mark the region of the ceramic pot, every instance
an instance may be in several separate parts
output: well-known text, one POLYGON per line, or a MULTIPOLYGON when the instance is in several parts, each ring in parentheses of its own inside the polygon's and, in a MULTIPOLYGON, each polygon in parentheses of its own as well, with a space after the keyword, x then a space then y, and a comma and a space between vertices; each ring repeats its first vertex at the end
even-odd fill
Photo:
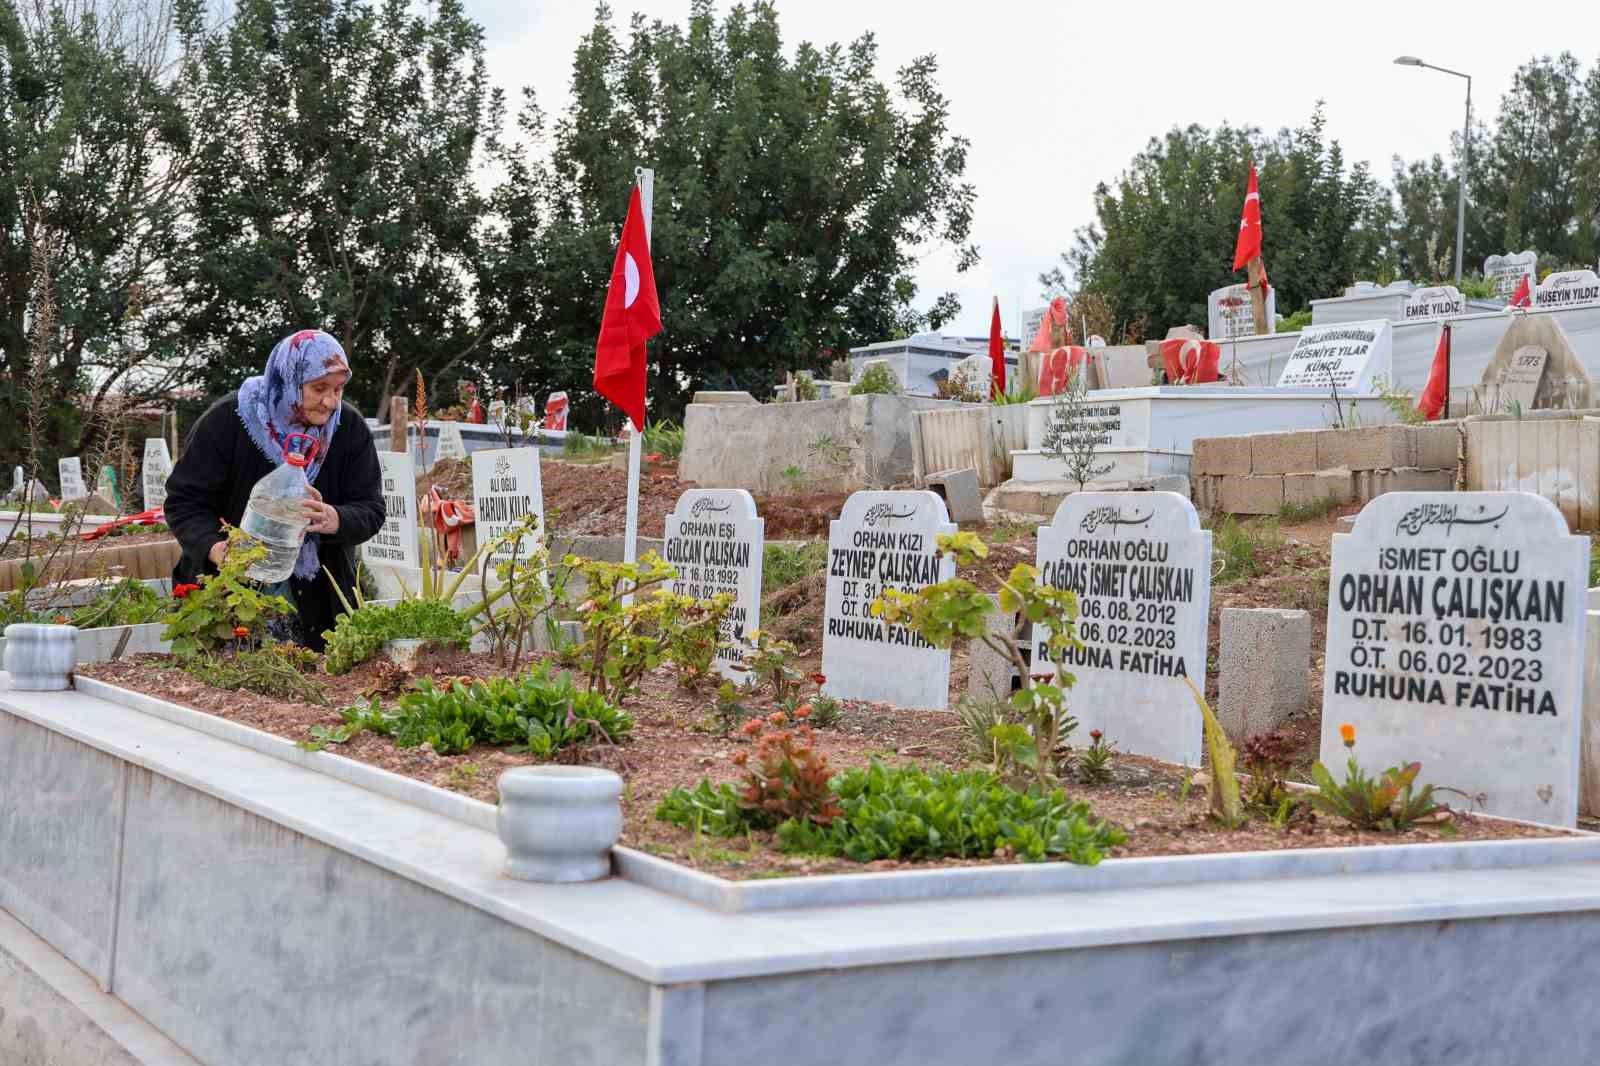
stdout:
POLYGON ((596 880, 610 876, 610 852, 622 829, 620 804, 623 782, 618 774, 602 768, 577 766, 536 766, 512 768, 499 777, 500 802, 497 815, 497 832, 507 847, 506 876, 521 880, 560 883, 596 880))
POLYGON ((5 628, 4 668, 11 674, 11 688, 21 691, 54 691, 70 689, 77 656, 77 628, 69 625, 13 624, 5 628))
POLYGON ((383 646, 384 653, 390 661, 405 669, 412 669, 415 665, 418 653, 428 642, 421 639, 398 639, 385 642, 383 646))

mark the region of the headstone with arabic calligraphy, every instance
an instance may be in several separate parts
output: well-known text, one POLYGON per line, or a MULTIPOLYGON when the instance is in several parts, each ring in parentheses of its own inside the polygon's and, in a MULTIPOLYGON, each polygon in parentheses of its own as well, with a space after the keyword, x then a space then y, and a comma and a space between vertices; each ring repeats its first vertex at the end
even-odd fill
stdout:
POLYGON ((62 502, 83 500, 89 495, 83 480, 80 457, 62 457, 58 462, 58 468, 62 502))
POLYGON ((172 459, 166 440, 159 438, 146 438, 143 460, 142 477, 143 501, 145 509, 155 509, 163 506, 166 496, 166 482, 172 471, 172 459))
POLYGON ((823 653, 824 693, 832 697, 887 701, 900 707, 942 709, 948 704, 950 650, 937 648, 906 627, 889 624, 871 614, 871 605, 885 587, 912 592, 954 576, 954 561, 941 555, 935 540, 940 533, 956 533, 942 498, 930 491, 868 491, 852 493, 830 528, 825 599, 823 653))
POLYGON ((415 464, 410 452, 378 451, 382 492, 386 506, 385 521, 376 534, 361 546, 362 560, 369 565, 416 568, 420 566, 415 464))
MULTIPOLYGON (((1069 711, 1078 720, 1077 741, 1098 728, 1119 750, 1194 766, 1200 763, 1204 722, 1184 678, 1205 689, 1211 566, 1211 532, 1201 529, 1197 513, 1187 497, 1173 492, 1079 492, 1066 496, 1049 524, 1038 529, 1037 563, 1041 582, 1077 592, 1080 613, 1075 629, 1080 648, 1068 648, 1059 658, 1059 665, 1077 678, 1068 698, 1069 711)), ((1049 630, 1035 625, 1032 655, 1035 674, 1050 671, 1049 630)))
POLYGON ((704 600, 724 593, 733 595, 733 607, 719 634, 724 646, 717 650, 714 666, 726 678, 740 684, 752 679, 743 665, 749 634, 759 629, 764 543, 764 520, 757 515, 755 501, 748 491, 737 489, 694 489, 683 493, 666 519, 662 557, 678 571, 670 586, 673 592, 704 600))
POLYGON ((1379 378, 1392 382, 1392 328, 1385 319, 1307 327, 1301 333, 1276 384, 1280 387, 1308 387, 1362 394, 1372 392, 1379 378))
POLYGON ((1339 727, 1355 727, 1354 755, 1368 774, 1420 761, 1419 781, 1448 787, 1476 799, 1445 796, 1458 806, 1480 803, 1488 813, 1571 827, 1577 818, 1588 537, 1570 535, 1560 511, 1542 496, 1517 492, 1396 493, 1381 495, 1362 510, 1351 533, 1333 536, 1321 735, 1321 762, 1342 782, 1349 757, 1339 727))
MULTIPOLYGON (((1208 338, 1212 340, 1226 340, 1256 335, 1251 298, 1248 287, 1244 284, 1234 284, 1212 291, 1208 299, 1208 338)), ((1268 287, 1266 301, 1266 318, 1270 332, 1276 321, 1275 288, 1268 287)))
POLYGON ((1531 287, 1539 253, 1531 249, 1522 252, 1503 255, 1491 255, 1486 258, 1483 272, 1485 277, 1495 282, 1495 295, 1499 297, 1510 297, 1515 293, 1523 277, 1529 277, 1531 287))
POLYGON ((1543 280, 1533 292, 1533 306, 1535 310, 1561 310, 1571 308, 1600 306, 1600 277, 1592 270, 1583 269, 1553 273, 1543 280))
POLYGON ((1460 316, 1466 314, 1466 304, 1462 293, 1453 286, 1432 286, 1419 289, 1412 293, 1403 310, 1403 322, 1418 322, 1435 321, 1460 316))
POLYGON ((505 449, 480 449, 471 454, 476 539, 480 547, 489 545, 508 532, 528 514, 538 516, 539 526, 535 532, 518 538, 518 543, 508 542, 489 554, 495 564, 516 558, 519 563, 527 561, 543 541, 544 517, 539 451, 531 446, 505 449))

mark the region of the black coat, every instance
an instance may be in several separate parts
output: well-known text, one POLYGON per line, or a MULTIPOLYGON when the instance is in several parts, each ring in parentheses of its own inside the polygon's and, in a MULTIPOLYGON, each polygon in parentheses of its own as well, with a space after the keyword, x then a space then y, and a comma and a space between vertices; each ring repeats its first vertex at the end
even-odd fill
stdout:
MULTIPOLYGON (((191 429, 186 444, 167 481, 166 522, 184 551, 172 574, 174 582, 193 582, 201 574, 216 572, 208 557, 211 548, 225 537, 220 523, 240 524, 252 487, 274 468, 249 435, 237 413, 237 393, 215 402, 191 429)), ((337 533, 320 535, 319 559, 351 601, 356 583, 355 548, 378 532, 385 519, 380 467, 372 434, 358 411, 346 402, 341 409, 340 423, 313 484, 326 502, 338 510, 341 522, 337 533)), ((290 578, 301 618, 296 628, 313 648, 321 650, 321 632, 332 629, 341 607, 323 573, 311 580, 290 578)))

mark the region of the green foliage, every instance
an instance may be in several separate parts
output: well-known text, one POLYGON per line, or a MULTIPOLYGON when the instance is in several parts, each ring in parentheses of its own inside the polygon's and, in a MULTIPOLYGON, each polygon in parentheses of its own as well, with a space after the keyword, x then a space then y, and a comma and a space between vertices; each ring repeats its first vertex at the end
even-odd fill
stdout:
POLYGON ((805 541, 793 547, 775 542, 768 542, 764 547, 762 577, 762 594, 765 595, 821 572, 827 560, 828 547, 826 541, 805 541))
POLYGON ((563 457, 569 459, 582 459, 608 456, 615 451, 614 445, 607 438, 600 436, 591 437, 574 430, 569 430, 563 440, 563 457))
POLYGON ((1418 762, 1386 769, 1376 781, 1363 772, 1354 754, 1354 731, 1350 728, 1346 734, 1346 745, 1351 751, 1347 766, 1346 780, 1342 784, 1336 781, 1320 761, 1312 766, 1312 778, 1318 789, 1306 799, 1316 811, 1345 820, 1360 831, 1405 832, 1426 820, 1450 834, 1455 828, 1448 820, 1449 808, 1433 800, 1434 785, 1414 786, 1422 765, 1418 762), (1447 819, 1439 822, 1441 814, 1447 819))
POLYGON ((633 719, 597 693, 578 690, 567 672, 552 676, 549 664, 540 664, 516 678, 491 678, 466 684, 458 680, 440 689, 429 679, 418 680, 413 691, 400 695, 395 710, 387 711, 378 699, 342 711, 345 724, 338 728, 314 727, 306 747, 314 750, 330 743, 342 743, 365 730, 392 737, 398 747, 430 746, 439 755, 462 754, 478 743, 508 747, 509 751, 547 758, 563 747, 594 741, 624 742, 631 738, 633 719))
POLYGON ((1222 585, 1257 576, 1262 572, 1261 557, 1264 550, 1277 547, 1281 538, 1275 525, 1259 521, 1242 521, 1231 515, 1215 516, 1206 523, 1213 533, 1213 584, 1222 585))
POLYGON ((1286 502, 1279 508, 1278 521, 1285 524, 1298 524, 1321 518, 1337 509, 1342 503, 1339 497, 1331 495, 1302 503, 1286 502))
POLYGON ((655 811, 656 819, 701 833, 722 837, 738 836, 746 832, 749 824, 746 812, 741 804, 738 791, 730 784, 714 785, 704 777, 693 789, 674 788, 665 795, 655 811))
POLYGON ((414 639, 431 641, 457 648, 466 648, 471 638, 471 629, 461 615, 443 601, 414 599, 391 605, 365 604, 354 611, 338 615, 334 631, 324 633, 326 671, 333 676, 343 674, 374 657, 387 641, 414 639))
POLYGON ((866 368, 860 378, 851 386, 850 395, 867 395, 871 394, 898 395, 901 391, 899 382, 885 364, 879 363, 866 368))
POLYGON ((842 812, 827 825, 789 820, 778 827, 778 836, 786 851, 843 856, 862 863, 886 859, 989 858, 1002 851, 1029 862, 1056 859, 1087 865, 1097 864, 1110 849, 1126 841, 1124 831, 1094 816, 1087 803, 1070 803, 1062 790, 1031 794, 1017 791, 986 771, 930 772, 914 767, 886 767, 875 760, 868 768, 849 769, 835 778, 832 786, 842 812))
POLYGON ((1037 398, 1037 382, 1029 380, 1018 372, 1008 381, 1006 391, 993 396, 992 401, 998 405, 1009 405, 1026 404, 1037 398))
POLYGON ((1211 766, 1212 784, 1209 790, 1213 817, 1224 826, 1231 829, 1242 825, 1246 819, 1241 799, 1241 791, 1235 769, 1236 752, 1203 695, 1187 676, 1185 681, 1202 713, 1204 733, 1211 766))
POLYGON ((558 613, 568 607, 566 584, 572 570, 568 567, 552 568, 549 563, 549 550, 538 535, 539 517, 530 513, 515 523, 479 553, 480 586, 488 590, 474 612, 483 618, 474 633, 486 633, 498 666, 515 670, 519 668, 524 651, 532 649, 541 628, 552 648, 562 643, 558 613), (536 548, 524 554, 524 537, 535 538, 536 548))
POLYGON ((167 608, 166 600, 152 588, 140 580, 125 578, 103 586, 93 601, 71 611, 71 623, 81 629, 146 624, 156 621, 167 608))
POLYGON ((1076 764, 1078 780, 1085 785, 1099 785, 1110 781, 1114 751, 1113 745, 1108 744, 1100 730, 1092 730, 1090 746, 1078 754, 1076 764))
POLYGON ((1589 573, 1587 587, 1592 588, 1600 585, 1600 537, 1591 542, 1591 553, 1589 565, 1589 573))
POLYGON ((1001 746, 1001 736, 992 732, 996 727, 1012 725, 1021 726, 1022 722, 1019 714, 1005 698, 982 699, 965 696, 956 702, 955 711, 962 728, 967 749, 971 757, 984 761, 998 774, 1004 771, 1004 751, 1001 746))
POLYGON ((776 636, 770 629, 758 629, 746 635, 750 643, 745 652, 744 663, 757 687, 770 686, 774 699, 781 704, 803 682, 803 675, 792 664, 798 650, 793 644, 776 636))
POLYGON ((1245 771, 1249 778, 1243 794, 1243 803, 1249 811, 1272 819, 1281 811, 1294 808, 1294 799, 1285 782, 1290 768, 1291 745, 1287 737, 1278 732, 1253 734, 1245 739, 1240 748, 1245 771))
POLYGON ((645 428, 641 444, 644 452, 651 454, 659 454, 665 458, 676 458, 681 455, 684 443, 684 430, 680 424, 670 420, 656 420, 649 423, 645 428))
POLYGON ((273 642, 256 649, 242 650, 232 654, 205 653, 189 658, 183 665, 184 670, 211 687, 228 690, 242 690, 280 699, 297 701, 323 706, 328 703, 326 687, 310 674, 317 669, 318 661, 316 654, 292 644, 273 642))
POLYGON ((1041 445, 1045 454, 1065 463, 1068 477, 1079 484, 1080 491, 1091 481, 1110 471, 1113 465, 1096 463, 1104 432, 1097 425, 1099 420, 1091 415, 1086 373, 1075 373, 1066 389, 1053 395, 1041 445))
POLYGON ((580 573, 589 598, 576 609, 584 626, 584 640, 572 650, 577 662, 587 676, 589 690, 622 703, 636 689, 642 674, 668 660, 679 666, 681 679, 708 672, 707 646, 714 655, 716 632, 712 619, 719 625, 732 601, 702 602, 656 587, 677 575, 674 569, 651 551, 634 564, 620 564, 568 555, 563 563, 580 573), (634 602, 624 606, 623 596, 632 590, 634 602))
POLYGON ((811 374, 802 372, 794 375, 794 394, 797 402, 807 402, 819 400, 819 390, 811 374))
POLYGON ((1374 388, 1380 399, 1393 415, 1396 421, 1402 424, 1422 424, 1426 422, 1426 417, 1416 406, 1416 396, 1412 393, 1397 389, 1385 378, 1380 376, 1374 380, 1374 388))
POLYGON ((808 704, 811 710, 809 722, 814 728, 832 728, 838 725, 842 716, 842 705, 837 699, 828 696, 818 695, 811 698, 808 704))
POLYGON ((1488 300, 1496 298, 1496 282, 1494 278, 1479 276, 1464 276, 1458 281, 1451 280, 1455 287, 1468 299, 1479 299, 1488 300))
POLYGON ((727 737, 758 713, 750 709, 743 701, 740 690, 731 681, 724 681, 718 687, 713 704, 709 730, 722 737, 727 737))
POLYGON ((172 654, 180 659, 188 659, 203 652, 213 651, 239 639, 240 628, 259 635, 272 618, 288 613, 291 607, 283 597, 265 595, 244 573, 249 567, 267 556, 267 548, 236 527, 230 527, 227 536, 228 549, 217 574, 200 576, 198 585, 177 601, 177 608, 165 617, 166 626, 161 639, 171 641, 172 654))
POLYGON ((1275 326, 1275 332, 1280 333, 1300 332, 1312 324, 1313 312, 1309 307, 1285 316, 1280 316, 1275 326))
POLYGON ((717 594, 710 601, 664 591, 655 596, 660 612, 658 625, 663 636, 666 660, 675 666, 679 686, 688 689, 696 689, 713 675, 716 654, 724 645, 720 638, 720 632, 733 606, 734 596, 728 593, 717 594))

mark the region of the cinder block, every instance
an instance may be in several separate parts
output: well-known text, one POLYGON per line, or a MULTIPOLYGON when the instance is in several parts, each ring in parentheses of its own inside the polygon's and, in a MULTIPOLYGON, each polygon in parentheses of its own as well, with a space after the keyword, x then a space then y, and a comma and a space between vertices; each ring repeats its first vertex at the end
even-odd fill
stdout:
POLYGON ((983 523, 982 495, 979 486, 978 471, 974 468, 936 472, 928 475, 924 479, 928 487, 941 494, 945 499, 950 520, 958 524, 983 523))
POLYGON ((1356 498, 1365 502, 1385 493, 1400 491, 1452 491, 1455 484, 1455 470, 1429 470, 1414 468, 1396 468, 1383 470, 1359 470, 1354 472, 1354 482, 1356 498))
POLYGON ((1254 433, 1247 438, 1251 445, 1251 474, 1282 474, 1320 470, 1318 463, 1316 431, 1254 433))
MULTIPOLYGON (((970 640, 969 648, 968 696, 975 700, 1008 700, 1018 679, 1014 664, 981 640, 970 640)), ((996 610, 989 615, 989 632, 995 633, 1015 627, 1015 617, 996 610)), ((998 607, 998 598, 991 597, 998 607)))
POLYGON ((1251 473, 1251 442, 1248 436, 1201 438, 1194 441, 1191 462, 1191 473, 1211 475, 1242 475, 1251 473))
POLYGON ((1410 428, 1415 440, 1414 466, 1425 469, 1455 469, 1458 459, 1458 431, 1455 424, 1436 426, 1415 426, 1410 428))
POLYGON ((1309 473, 1292 473, 1284 476, 1284 503, 1289 504, 1309 504, 1332 498, 1343 504, 1354 499, 1353 475, 1346 468, 1309 473))
POLYGON ((1406 426, 1379 426, 1339 430, 1325 430, 1317 432, 1317 470, 1345 467, 1354 471, 1415 466, 1415 437, 1406 426))
POLYGON ((1195 475, 1190 478, 1190 496, 1198 512, 1207 513, 1217 510, 1220 505, 1220 489, 1221 477, 1208 475, 1195 475))
POLYGON ((1312 626, 1307 611, 1263 608, 1223 608, 1220 613, 1217 717, 1227 735, 1237 743, 1250 734, 1272 730, 1306 705, 1312 626))
POLYGON ((1221 478, 1220 509, 1226 513, 1257 515, 1276 514, 1281 508, 1284 501, 1284 480, 1282 476, 1237 476, 1232 475, 1221 478))

